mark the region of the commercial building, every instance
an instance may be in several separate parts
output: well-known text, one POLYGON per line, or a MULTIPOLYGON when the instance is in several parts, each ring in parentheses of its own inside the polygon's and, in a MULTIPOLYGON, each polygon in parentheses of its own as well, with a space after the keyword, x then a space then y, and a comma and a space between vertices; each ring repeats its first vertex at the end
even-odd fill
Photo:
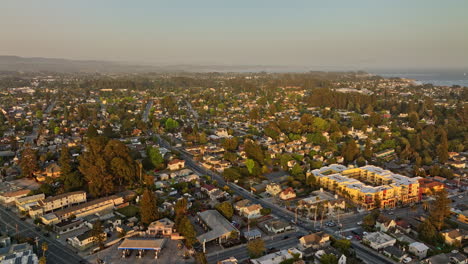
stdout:
POLYGON ((221 243, 229 238, 233 232, 239 234, 239 230, 237 229, 225 218, 216 210, 206 210, 198 213, 198 219, 200 223, 204 228, 207 232, 197 237, 197 240, 201 243, 206 243, 212 241, 217 241, 221 243))
POLYGON ((419 186, 419 177, 412 178, 397 174, 391 172, 375 166, 369 165, 362 167, 349 169, 342 165, 334 164, 329 166, 314 170, 308 173, 308 177, 315 176, 319 184, 324 188, 334 191, 342 196, 350 199, 355 203, 366 209, 372 209, 377 207, 384 208, 392 208, 401 205, 416 203, 421 200, 421 194, 419 186))

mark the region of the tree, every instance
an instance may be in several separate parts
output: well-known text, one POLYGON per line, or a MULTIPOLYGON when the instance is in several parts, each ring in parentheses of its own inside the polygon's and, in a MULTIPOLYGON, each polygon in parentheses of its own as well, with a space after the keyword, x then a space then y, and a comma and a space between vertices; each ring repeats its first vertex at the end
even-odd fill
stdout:
POLYGON ((447 135, 444 129, 441 129, 439 133, 440 135, 440 143, 437 147, 437 153, 439 161, 439 162, 443 163, 447 162, 449 156, 448 155, 448 144, 447 135))
POLYGON ((234 211, 233 207, 231 203, 227 201, 217 204, 215 208, 225 217, 229 220, 231 220, 233 216, 234 212, 234 211))
POLYGON ((99 135, 97 129, 94 125, 90 125, 87 130, 86 136, 89 138, 97 137, 99 135))
POLYGON ((264 155, 262 150, 260 146, 256 143, 251 140, 246 140, 244 145, 244 149, 248 157, 256 161, 260 164, 263 165, 264 163, 264 155))
POLYGON ((92 242, 99 246, 100 249, 104 248, 104 243, 106 239, 106 235, 104 232, 104 228, 101 221, 99 220, 94 223, 92 228, 90 232, 92 242))
POLYGON ((252 174, 253 173, 253 169, 255 165, 255 162, 251 159, 247 159, 245 163, 246 166, 249 172, 249 174, 252 174))
POLYGON ((351 247, 351 241, 346 239, 342 239, 338 240, 335 240, 333 244, 333 248, 334 247, 341 251, 342 254, 348 255, 350 247, 351 247))
POLYGON ((333 254, 323 254, 320 258, 320 263, 323 264, 338 264, 338 261, 337 257, 333 254))
POLYGON ((104 155, 109 168, 111 173, 113 174, 114 182, 118 184, 118 186, 123 186, 124 183, 128 183, 131 184, 137 180, 137 165, 131 156, 129 148, 122 142, 118 140, 109 140, 106 145, 104 149, 104 155))
POLYGON ((450 206, 451 202, 447 195, 447 190, 443 189, 439 191, 435 194, 435 199, 430 206, 429 215, 431 222, 439 232, 442 228, 444 224, 446 218, 450 216, 450 206))
POLYGON ((343 147, 342 151, 342 155, 347 163, 354 161, 354 160, 359 153, 359 150, 357 146, 355 141, 352 139, 350 139, 343 147))
POLYGON ((225 150, 230 151, 235 151, 237 149, 238 145, 238 141, 236 137, 231 137, 233 138, 227 138, 223 140, 223 146, 225 150))
POLYGON ((78 172, 74 170, 70 152, 68 147, 62 146, 60 154, 59 162, 60 168, 61 178, 64 184, 64 188, 66 192, 72 191, 80 189, 83 185, 81 176, 78 172))
POLYGON ((88 188, 90 192, 93 196, 100 196, 107 195, 113 191, 115 187, 113 180, 113 176, 108 168, 108 164, 104 155, 104 149, 107 142, 107 139, 103 137, 92 137, 87 140, 85 144, 86 150, 79 158, 79 170, 84 177, 88 184, 88 188))
POLYGON ((39 260, 39 264, 46 264, 47 262, 47 260, 45 256, 42 256, 39 260))
POLYGON ((175 131, 178 127, 179 129, 179 123, 175 120, 171 118, 168 118, 165 123, 165 126, 166 130, 170 131, 171 132, 175 131))
POLYGON ((148 225, 152 222, 158 219, 158 214, 157 199, 154 193, 147 189, 145 189, 140 202, 140 206, 141 222, 144 224, 148 225))
POLYGON ((429 242, 434 241, 434 240, 436 236, 436 230, 434 226, 429 219, 425 219, 418 227, 418 231, 420 238, 424 241, 429 242))
POLYGON ((31 148, 27 146, 21 153, 21 159, 19 164, 20 164, 22 175, 24 177, 32 177, 34 173, 34 172, 38 170, 38 161, 37 152, 31 148))
POLYGON ((164 164, 164 159, 160 152, 159 148, 151 147, 149 147, 147 151, 149 159, 154 167, 159 169, 162 168, 163 162, 164 164))
POLYGON ((44 258, 48 249, 48 245, 47 242, 42 242, 41 248, 42 250, 42 254, 44 258))
POLYGON ((373 154, 372 149, 372 144, 370 139, 368 138, 366 141, 365 148, 363 153, 363 157, 367 160, 370 160, 371 159, 373 154))
POLYGON ((241 176, 240 172, 236 169, 231 167, 232 168, 228 168, 223 171, 223 177, 228 181, 235 181, 240 179, 241 177, 241 176))
POLYGON ((259 238, 250 241, 247 243, 247 247, 249 254, 251 258, 257 258, 263 255, 266 249, 265 248, 265 244, 263 240, 259 238))
POLYGON ((176 220, 176 227, 179 233, 185 237, 186 239, 186 243, 190 246, 191 246, 197 241, 196 238, 196 232, 192 224, 186 215, 183 215, 178 222, 178 224, 176 220))

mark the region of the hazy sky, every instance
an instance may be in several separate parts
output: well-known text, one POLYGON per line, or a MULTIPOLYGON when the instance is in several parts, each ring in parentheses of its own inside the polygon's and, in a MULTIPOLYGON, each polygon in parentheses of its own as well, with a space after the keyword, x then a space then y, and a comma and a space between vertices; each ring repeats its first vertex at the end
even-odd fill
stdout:
POLYGON ((55 0, 0 0, 0 55, 15 55, 29 57, 48 57, 143 62, 161 64, 253 64, 353 68, 468 67, 468 0, 325 0, 316 1, 272 0, 185 0, 152 1, 134 0, 55 0))

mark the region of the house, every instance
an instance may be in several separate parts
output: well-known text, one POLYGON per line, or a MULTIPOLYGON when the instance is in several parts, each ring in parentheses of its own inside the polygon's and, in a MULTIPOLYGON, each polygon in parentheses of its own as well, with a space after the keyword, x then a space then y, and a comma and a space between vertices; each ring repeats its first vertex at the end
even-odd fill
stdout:
POLYGON ((453 230, 442 231, 441 234, 444 239, 445 243, 449 245, 461 245, 463 239, 463 235, 462 232, 458 229, 451 229, 453 230))
POLYGON ((455 250, 456 251, 449 252, 451 253, 446 253, 446 254, 449 258, 450 259, 451 263, 460 264, 466 264, 468 263, 468 259, 467 256, 462 253, 455 250))
POLYGON ((318 248, 329 246, 331 242, 329 234, 322 232, 316 232, 318 233, 314 233, 301 237, 299 240, 300 247, 304 249, 311 248, 317 249, 318 248))
POLYGON ((338 260, 337 264, 346 264, 347 260, 346 256, 334 248, 330 247, 326 247, 328 248, 321 249, 315 252, 314 257, 315 258, 313 263, 318 264, 322 263, 320 260, 323 255, 328 254, 335 255, 338 260))
POLYGON ((151 223, 148 227, 147 234, 151 236, 163 235, 164 236, 171 236, 174 231, 174 222, 168 219, 169 218, 164 218, 159 220, 158 220, 151 223))
MULTIPOLYGON (((80 235, 70 238, 67 239, 68 243, 72 245, 74 247, 82 250, 91 246, 94 244, 94 238, 92 234, 92 230, 89 230, 84 233, 80 235)), ((105 239, 107 238, 107 234, 104 232, 100 235, 105 239)))
POLYGON ((66 220, 58 223, 53 226, 54 231, 58 233, 58 234, 62 234, 73 231, 82 227, 83 227, 84 223, 84 221, 80 219, 76 219, 72 220, 66 220))
POLYGON ((280 199, 284 200, 288 200, 293 199, 296 197, 296 194, 293 188, 292 187, 288 187, 288 188, 282 191, 279 195, 280 199))
POLYGON ((243 208, 242 212, 243 216, 249 219, 251 219, 258 218, 262 216, 261 211, 264 208, 260 205, 258 204, 254 204, 243 208))
POLYGON ((274 220, 265 224, 265 227, 268 231, 276 234, 284 232, 289 230, 293 230, 293 225, 292 227, 289 223, 279 220, 274 220))
POLYGON ((252 204, 249 200, 245 199, 238 202, 234 205, 234 209, 241 215, 249 219, 251 219, 261 217, 261 211, 263 208, 261 205, 257 204, 252 204))
POLYGON ((369 245, 372 248, 376 250, 382 249, 389 246, 393 246, 396 242, 396 239, 384 233, 380 232, 374 232, 370 233, 366 234, 368 235, 364 235, 363 240, 364 243, 369 245))
POLYGON ((249 241, 254 239, 261 238, 261 233, 259 229, 255 228, 243 232, 243 236, 249 241))
POLYGON ((468 210, 465 210, 459 213, 457 218, 458 220, 459 221, 463 223, 468 224, 468 210))
POLYGON ((407 257, 407 255, 404 251, 397 247, 393 246, 390 246, 383 249, 383 254, 391 258, 397 259, 399 263, 400 262, 405 258, 407 257))
POLYGON ((445 253, 441 253, 441 254, 436 255, 426 259, 422 261, 421 262, 421 263, 430 264, 445 264, 450 263, 450 259, 449 258, 445 253))
POLYGON ((185 166, 185 160, 173 159, 175 160, 171 160, 168 164, 168 167, 171 171, 183 169, 185 166))
POLYGON ((276 183, 269 183, 271 184, 267 184, 266 188, 266 192, 272 196, 277 196, 282 190, 281 185, 280 185, 276 183))
POLYGON ((211 185, 206 184, 201 187, 201 191, 206 193, 210 198, 212 200, 216 200, 225 197, 226 193, 224 191, 220 190, 216 187, 212 185, 211 185))
POLYGON ((394 228, 396 227, 396 223, 393 219, 389 219, 389 218, 383 215, 379 215, 378 220, 377 218, 376 223, 375 225, 376 229, 382 232, 387 232, 390 230, 388 229, 394 228))
POLYGON ((408 245, 408 251, 416 256, 420 259, 422 259, 426 257, 429 249, 424 243, 418 242, 414 242, 408 245))
POLYGON ((48 164, 45 169, 44 176, 53 178, 57 178, 60 177, 61 173, 61 169, 60 166, 55 162, 51 162, 53 163, 48 164))

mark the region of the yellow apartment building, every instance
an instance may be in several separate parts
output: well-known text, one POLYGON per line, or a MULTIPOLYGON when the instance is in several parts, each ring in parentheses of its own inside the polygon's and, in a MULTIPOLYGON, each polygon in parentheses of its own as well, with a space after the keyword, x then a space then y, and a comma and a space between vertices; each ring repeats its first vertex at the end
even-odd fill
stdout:
POLYGON ((369 165, 362 167, 349 169, 342 165, 334 164, 329 166, 314 170, 308 175, 314 175, 321 186, 329 190, 334 191, 342 196, 349 199, 359 206, 368 209, 372 209, 377 207, 384 208, 392 208, 401 205, 415 203, 420 201, 419 177, 412 178, 397 174, 391 172, 375 166, 369 165))

